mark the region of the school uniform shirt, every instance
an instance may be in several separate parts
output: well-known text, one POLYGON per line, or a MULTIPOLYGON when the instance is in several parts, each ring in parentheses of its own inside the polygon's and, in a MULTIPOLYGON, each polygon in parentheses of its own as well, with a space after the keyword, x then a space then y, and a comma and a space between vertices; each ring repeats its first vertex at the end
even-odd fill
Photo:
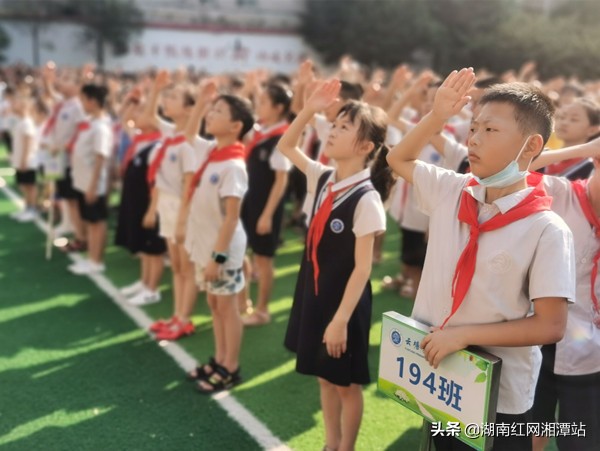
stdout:
MULTIPOLYGON (((170 146, 167 150, 156 176, 155 186, 161 193, 165 193, 173 197, 181 198, 183 194, 183 180, 184 174, 193 174, 199 165, 198 153, 213 146, 211 141, 204 140, 198 137, 197 142, 192 146, 186 141, 179 144, 170 146)), ((159 142, 155 146, 150 156, 150 162, 155 159, 163 142, 159 142)))
MULTIPOLYGON (((374 232, 379 235, 386 230, 386 220, 385 211, 379 194, 376 190, 371 190, 363 195, 358 202, 354 213, 352 230, 357 238, 374 232)), ((336 174, 334 170, 325 182, 324 189, 319 193, 317 208, 321 205, 325 198, 325 188, 329 182, 333 183, 332 190, 336 191, 362 180, 366 180, 347 191, 339 193, 334 201, 333 210, 346 197, 353 191, 363 186, 368 186, 372 185, 370 178, 370 169, 366 168, 360 172, 340 181, 336 181, 336 174)), ((324 173, 333 169, 316 161, 312 161, 308 164, 306 173, 307 181, 307 192, 312 194, 314 198, 320 176, 324 173)))
POLYGON ((34 170, 37 166, 37 155, 39 142, 37 130, 32 118, 28 117, 19 118, 13 128, 12 137, 13 141, 12 144, 11 163, 14 169, 20 170, 23 157, 26 151, 25 144, 26 139, 29 138, 31 141, 27 157, 25 170, 34 170))
POLYGON ((111 155, 113 140, 110 118, 105 116, 90 121, 90 127, 86 130, 81 130, 74 144, 72 154, 72 167, 73 185, 75 189, 83 193, 87 192, 91 180, 98 155, 104 157, 104 163, 98 181, 96 193, 99 195, 106 195, 107 191, 109 159, 111 155))
MULTIPOLYGON (((569 180, 561 177, 544 176, 544 183, 547 191, 553 198, 552 209, 563 218, 573 233, 576 263, 576 302, 569 306, 566 331, 562 340, 556 344, 556 353, 554 370, 555 374, 573 376, 591 374, 600 372, 600 331, 592 322, 592 302, 590 290, 592 263, 594 257, 600 245, 593 229, 587 220, 575 193, 569 180)), ((600 297, 600 284, 597 280, 595 290, 596 294, 600 297)))
POLYGON ((86 119, 80 100, 75 96, 65 100, 57 114, 56 120, 52 128, 47 135, 43 137, 43 143, 48 149, 52 150, 57 149, 64 152, 76 132, 78 124, 86 119))
POLYGON ((170 137, 174 136, 176 133, 176 127, 174 123, 166 121, 162 119, 158 119, 158 128, 163 138, 170 137))
POLYGON ((468 155, 468 148, 463 144, 457 141, 453 138, 445 139, 444 150, 444 156, 442 162, 440 166, 446 169, 457 171, 461 166, 468 155))
MULTIPOLYGON (((186 233, 185 247, 191 259, 197 266, 204 268, 212 260, 211 256, 225 217, 225 197, 243 198, 248 189, 248 177, 244 161, 239 159, 225 161, 209 163, 206 168, 198 186, 194 191, 190 204, 186 233)), ((242 267, 246 248, 247 238, 240 219, 237 224, 227 250, 228 260, 222 265, 224 269, 238 269, 242 267)), ((203 160, 208 156, 208 149, 203 160)))
MULTIPOLYGON (((446 327, 494 323, 525 318, 533 312, 532 300, 547 297, 564 297, 571 302, 575 297, 575 262, 572 234, 565 222, 553 211, 542 211, 492 231, 482 233, 478 240, 477 263, 471 284, 462 304, 448 322, 446 327)), ((422 211, 430 216, 428 245, 421 282, 418 289, 412 316, 417 320, 429 325, 440 326, 452 310, 452 282, 457 262, 469 239, 470 227, 458 220, 460 197, 465 189, 477 200, 480 208, 480 223, 499 212, 505 212, 517 205, 530 192, 531 188, 517 192, 499 199, 492 204, 485 204, 485 186, 465 187, 471 177, 418 161, 413 174, 415 198, 422 211)), ((482 348, 503 359, 497 412, 508 414, 522 414, 532 407, 541 361, 540 346, 512 347, 487 346, 482 348)))

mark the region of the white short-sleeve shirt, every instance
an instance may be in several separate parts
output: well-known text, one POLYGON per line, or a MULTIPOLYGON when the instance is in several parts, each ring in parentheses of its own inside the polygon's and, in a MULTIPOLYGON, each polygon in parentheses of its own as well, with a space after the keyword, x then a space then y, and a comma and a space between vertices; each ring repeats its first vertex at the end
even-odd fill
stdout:
MULTIPOLYGON (((499 229, 481 234, 478 241, 477 264, 470 288, 461 306, 447 323, 448 327, 466 325, 496 323, 524 318, 533 312, 532 300, 545 297, 562 297, 572 301, 575 296, 575 263, 572 234, 562 219, 551 210, 536 213, 499 229)), ((430 216, 429 239, 422 277, 418 290, 412 315, 416 319, 429 325, 440 326, 450 313, 452 305, 452 282, 457 262, 469 239, 470 226, 457 221, 461 194, 471 176, 463 175, 418 161, 413 174, 416 201, 423 212, 430 216)), ((508 414, 522 414, 532 407, 541 360, 540 346, 512 347, 488 346, 483 349, 503 359, 497 412, 508 414)), ((493 206, 504 212, 518 203, 519 192, 494 201, 493 206)), ((485 187, 478 186, 471 190, 481 207, 485 197, 485 187)))
MULTIPOLYGON (((569 180, 561 177, 545 176, 544 180, 547 191, 553 198, 552 209, 563 218, 573 233, 576 263, 576 302, 569 306, 566 331, 562 340, 556 344, 556 352, 554 372, 560 375, 580 375, 591 374, 600 372, 600 331, 592 322, 592 302, 590 288, 593 259, 600 246, 600 242, 595 235, 595 231, 587 220, 575 193, 569 180)), ((596 295, 600 298, 600 284, 597 279, 595 290, 596 295)))
POLYGON ((11 161, 13 168, 20 169, 23 157, 26 151, 26 139, 29 138, 30 142, 26 163, 26 170, 36 169, 39 140, 38 131, 34 123, 32 118, 28 117, 20 118, 13 128, 12 136, 13 140, 12 146, 11 161))
MULTIPOLYGON (((248 189, 248 178, 244 161, 237 159, 218 162, 212 162, 208 164, 198 186, 195 190, 191 202, 187 225, 185 246, 193 262, 200 267, 205 267, 211 260, 212 253, 225 217, 225 198, 230 197, 243 198, 248 189)), ((226 269, 237 269, 242 268, 247 240, 241 221, 238 221, 227 251, 228 259, 222 266, 226 269)))
MULTIPOLYGON (((205 159, 207 151, 213 146, 213 142, 198 138, 192 145, 185 141, 178 144, 169 146, 158 170, 156 176, 156 186, 159 191, 167 193, 170 195, 181 198, 183 189, 183 180, 184 174, 194 173, 205 159)), ((155 145, 150 155, 150 161, 154 160, 163 144, 163 140, 155 145)))
POLYGON ((449 138, 445 140, 444 147, 444 154, 443 161, 441 165, 443 168, 457 171, 462 163, 468 155, 468 148, 464 145, 457 141, 453 138, 449 138))
POLYGON ((105 195, 107 191, 108 168, 109 164, 108 160, 111 155, 113 140, 112 128, 109 117, 102 117, 90 121, 90 127, 86 130, 82 130, 79 134, 74 146, 72 156, 72 166, 73 186, 80 192, 87 192, 96 162, 97 155, 104 157, 104 163, 98 180, 97 191, 97 195, 105 195))
MULTIPOLYGON (((360 172, 340 181, 336 181, 336 172, 334 171, 330 174, 320 193, 316 193, 318 182, 321 175, 326 172, 332 170, 331 168, 315 161, 311 161, 307 167, 307 192, 312 194, 313 198, 318 195, 318 205, 320 206, 325 199, 326 187, 329 182, 333 183, 332 189, 335 191, 341 190, 354 184, 360 182, 351 189, 347 191, 341 191, 336 197, 334 201, 333 209, 335 209, 339 203, 353 191, 364 186, 372 186, 370 179, 370 169, 366 168, 360 172)), ((353 218, 353 232, 357 238, 372 233, 380 234, 384 232, 386 228, 386 221, 385 210, 378 191, 373 190, 364 194, 357 203, 353 218)))
POLYGON ((52 150, 56 149, 64 152, 76 132, 78 124, 85 120, 85 115, 80 101, 78 97, 74 96, 64 101, 57 115, 53 129, 49 132, 48 136, 44 137, 44 143, 52 150))

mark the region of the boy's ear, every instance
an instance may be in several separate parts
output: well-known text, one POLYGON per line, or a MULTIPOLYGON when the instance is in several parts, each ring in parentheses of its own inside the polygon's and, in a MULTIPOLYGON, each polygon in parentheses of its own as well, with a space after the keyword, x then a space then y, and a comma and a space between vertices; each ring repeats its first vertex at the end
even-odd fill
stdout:
POLYGON ((530 136, 527 144, 525 149, 523 150, 523 154, 527 159, 531 159, 537 157, 542 151, 544 147, 544 140, 541 134, 535 134, 530 136))

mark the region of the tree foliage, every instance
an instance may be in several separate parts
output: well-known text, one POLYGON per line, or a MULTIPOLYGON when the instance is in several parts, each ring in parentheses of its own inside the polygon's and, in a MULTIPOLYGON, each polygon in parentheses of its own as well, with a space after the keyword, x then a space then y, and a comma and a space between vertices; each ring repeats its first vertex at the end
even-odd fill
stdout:
POLYGON ((327 63, 331 63, 348 53, 362 63, 373 66, 392 67, 403 62, 415 62, 416 52, 428 55, 430 64, 436 70, 442 72, 461 66, 484 67, 497 72, 516 68, 526 61, 535 59, 540 75, 547 77, 558 75, 576 75, 586 78, 600 77, 600 66, 595 63, 600 57, 600 11, 597 0, 582 0, 560 3, 554 10, 532 9, 529 3, 505 0, 308 0, 302 30, 305 40, 319 52, 327 63))
POLYGON ((126 0, 15 0, 5 0, 2 4, 2 14, 13 19, 22 21, 36 27, 41 26, 50 20, 63 20, 85 25, 85 30, 82 35, 83 41, 96 44, 96 61, 102 66, 104 60, 104 44, 108 44, 115 56, 127 53, 130 38, 141 30, 143 25, 143 14, 134 3, 126 0))

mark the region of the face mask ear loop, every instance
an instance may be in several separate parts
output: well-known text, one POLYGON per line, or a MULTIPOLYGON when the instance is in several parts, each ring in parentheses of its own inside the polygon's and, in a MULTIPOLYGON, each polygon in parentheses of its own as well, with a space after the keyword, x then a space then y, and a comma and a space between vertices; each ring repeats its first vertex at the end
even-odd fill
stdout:
MULTIPOLYGON (((519 160, 529 141, 529 140, 531 137, 531 135, 529 135, 526 139, 519 152, 515 160, 517 163, 518 165, 518 160, 519 160)), ((532 160, 530 160, 526 169, 525 168, 525 172, 529 172, 529 168, 531 164, 532 160)))

